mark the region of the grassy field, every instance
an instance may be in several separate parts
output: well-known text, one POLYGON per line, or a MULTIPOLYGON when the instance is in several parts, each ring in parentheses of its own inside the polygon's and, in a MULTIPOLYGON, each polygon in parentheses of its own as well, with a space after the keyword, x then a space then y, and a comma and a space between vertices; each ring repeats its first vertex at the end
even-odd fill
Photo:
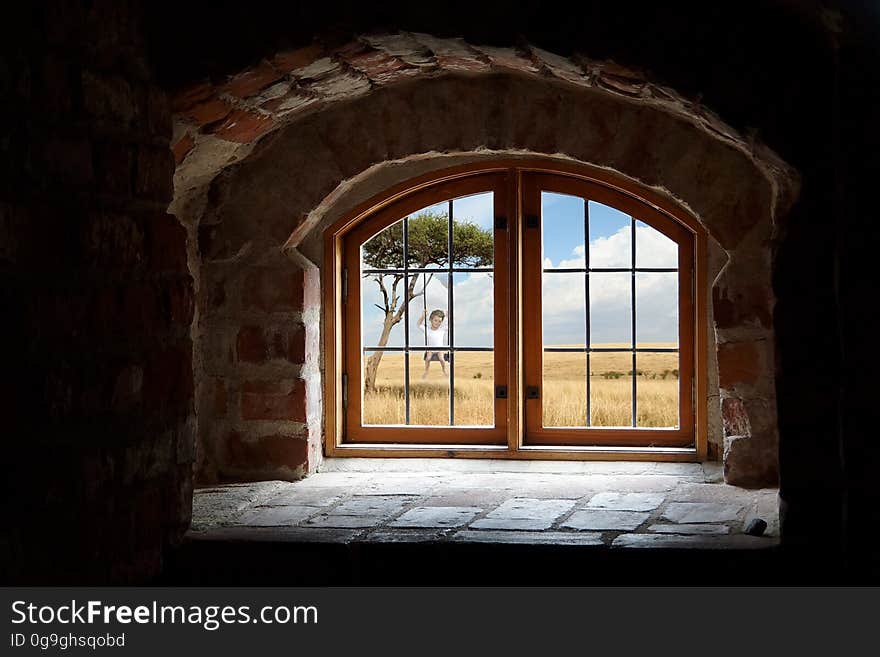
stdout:
MULTIPOLYGON (((544 380, 542 392, 544 426, 566 427, 586 426, 586 360, 583 354, 549 353, 544 356, 544 380)), ((632 359, 629 353, 593 353, 591 357, 590 376, 591 426, 632 426, 632 359)), ((639 354, 637 358, 637 427, 673 427, 678 425, 678 355, 674 353, 639 354)), ((493 353, 462 352, 455 354, 455 425, 492 425, 494 396, 493 375, 493 353)), ((410 424, 441 426, 449 424, 449 381, 442 373, 439 362, 431 363, 427 379, 421 380, 425 362, 419 352, 410 355, 410 424)), ((405 424, 404 379, 404 355, 397 353, 385 353, 378 370, 375 390, 365 396, 363 408, 365 425, 405 424)), ((643 347, 673 347, 669 344, 647 345, 643 347)))

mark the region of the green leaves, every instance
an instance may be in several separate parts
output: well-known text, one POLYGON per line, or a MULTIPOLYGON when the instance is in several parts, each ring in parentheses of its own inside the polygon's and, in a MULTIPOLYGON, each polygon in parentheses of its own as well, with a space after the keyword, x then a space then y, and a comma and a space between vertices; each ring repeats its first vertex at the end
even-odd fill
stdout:
MULTIPOLYGON (((408 263, 410 268, 448 267, 448 214, 426 211, 408 218, 408 263)), ((483 267, 492 266, 494 249, 492 232, 466 219, 453 221, 453 265, 459 267, 483 267)), ((379 233, 363 245, 363 257, 365 266, 372 269, 403 269, 403 221, 399 221, 379 233)))

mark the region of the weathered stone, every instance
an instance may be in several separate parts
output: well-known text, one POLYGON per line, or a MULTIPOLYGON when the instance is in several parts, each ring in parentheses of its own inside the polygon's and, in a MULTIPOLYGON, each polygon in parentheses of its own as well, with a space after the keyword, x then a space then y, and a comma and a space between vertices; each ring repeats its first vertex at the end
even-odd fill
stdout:
POLYGON ((430 528, 457 527, 466 524, 483 510, 477 507, 451 507, 433 506, 431 507, 417 507, 409 510, 389 524, 393 527, 430 528))
POLYGON ((489 513, 487 517, 491 519, 510 518, 547 520, 551 523, 572 508, 574 504, 572 500, 558 499, 513 498, 505 502, 489 513))
POLYGON ((315 507, 297 506, 274 506, 270 507, 255 507, 244 513, 235 520, 235 524, 258 527, 263 526, 289 526, 296 525, 309 518, 320 513, 320 509, 315 507))
POLYGON ((749 436, 751 431, 749 419, 741 399, 733 397, 727 397, 722 400, 722 415, 724 436, 749 436))
POLYGON ((306 420, 304 385, 302 381, 295 381, 291 383, 285 383, 278 381, 247 381, 242 384, 241 391, 241 410, 242 418, 248 420, 292 420, 302 422, 306 420))
POLYGON ((236 109, 232 111, 224 121, 209 131, 219 138, 228 141, 240 143, 251 143, 273 128, 275 123, 272 117, 252 111, 236 109))
POLYGON ((723 343, 718 346, 719 385, 727 390, 741 384, 754 384, 763 373, 763 369, 757 344, 750 342, 743 343, 723 343))
POLYGON ((648 527, 648 531, 655 533, 668 534, 684 534, 727 535, 730 531, 728 526, 719 524, 653 524, 648 527))
POLYGON ((669 504, 662 517, 673 522, 682 523, 720 523, 736 520, 742 510, 741 506, 733 504, 726 504, 710 502, 674 502, 669 504))
POLYGON ((621 531, 633 531, 649 518, 650 514, 626 511, 590 510, 577 510, 560 526, 577 530, 600 531, 606 530, 621 531))
POLYGON ((616 548, 690 549, 759 549, 773 547, 775 543, 771 540, 737 534, 728 536, 648 534, 623 534, 614 539, 611 547, 616 548))
POLYGON ((415 498, 403 496, 387 496, 365 495, 351 498, 336 507, 331 511, 332 515, 342 515, 384 517, 392 515, 400 511, 415 498))
POLYGON ((525 544, 538 545, 564 545, 587 546, 604 546, 601 534, 584 532, 554 532, 514 531, 479 531, 466 530, 458 532, 452 537, 454 541, 469 543, 525 544))
POLYGON ((650 511, 657 508, 663 503, 664 494, 640 493, 604 492, 597 494, 591 498, 587 506, 591 508, 605 509, 619 511, 650 511))
POLYGON ((251 97, 280 79, 283 75, 267 62, 260 62, 257 66, 233 77, 218 90, 239 98, 251 97))
POLYGON ((553 519, 549 518, 515 518, 485 517, 474 522, 469 526, 473 529, 488 530, 510 530, 533 531, 539 532, 550 528, 553 524, 553 519))

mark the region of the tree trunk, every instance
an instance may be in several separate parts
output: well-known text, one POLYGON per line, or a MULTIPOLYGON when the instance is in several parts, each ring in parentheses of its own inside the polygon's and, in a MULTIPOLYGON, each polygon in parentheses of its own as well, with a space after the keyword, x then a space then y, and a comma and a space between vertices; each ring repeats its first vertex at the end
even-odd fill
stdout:
MULTIPOLYGON (((393 307, 386 309, 382 332, 377 347, 384 347, 389 339, 392 328, 402 320, 407 305, 419 295, 414 294, 417 278, 416 276, 412 276, 404 294, 404 302, 397 310, 393 307)), ((365 393, 374 391, 378 367, 384 354, 382 350, 376 350, 367 360, 364 366, 364 382, 363 389, 365 393)))

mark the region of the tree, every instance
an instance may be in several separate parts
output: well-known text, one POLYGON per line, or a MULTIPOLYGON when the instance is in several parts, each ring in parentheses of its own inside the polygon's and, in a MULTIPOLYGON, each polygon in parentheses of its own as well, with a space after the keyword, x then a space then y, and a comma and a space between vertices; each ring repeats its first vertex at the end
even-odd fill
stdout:
MULTIPOLYGON (((448 267, 448 214, 431 211, 424 211, 408 219, 407 254, 410 268, 448 267)), ((398 272, 367 274, 363 278, 375 280, 382 294, 382 305, 374 304, 384 315, 382 331, 377 347, 386 347, 392 328, 402 320, 409 303, 425 293, 416 291, 418 276, 411 275, 403 291, 405 300, 401 303, 399 289, 404 281, 404 275, 398 272)), ((483 267, 492 265, 494 249, 492 232, 467 219, 453 221, 453 265, 461 267, 483 267)), ((382 231, 363 245, 363 260, 365 268, 380 270, 400 270, 404 268, 403 220, 382 231)), ((364 369, 364 391, 374 390, 376 374, 384 352, 378 348, 366 362, 364 369)))

